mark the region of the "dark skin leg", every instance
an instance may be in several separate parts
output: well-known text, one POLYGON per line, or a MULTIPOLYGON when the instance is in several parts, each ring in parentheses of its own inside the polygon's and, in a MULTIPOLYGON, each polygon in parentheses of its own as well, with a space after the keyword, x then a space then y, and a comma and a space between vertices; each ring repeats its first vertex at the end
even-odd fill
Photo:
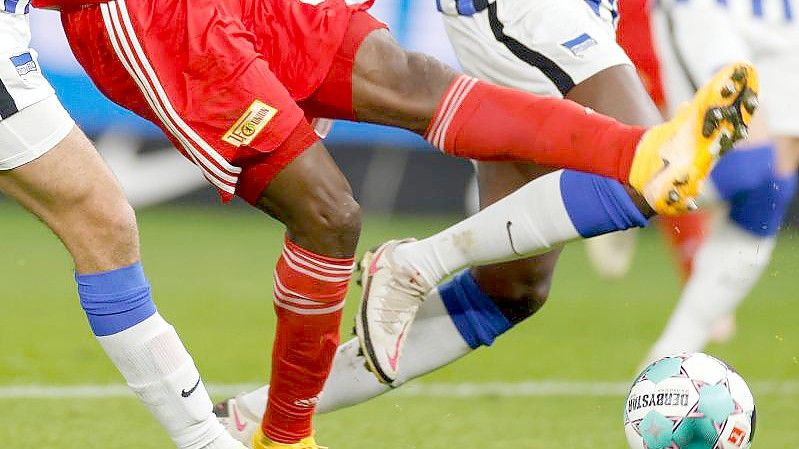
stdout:
MULTIPOLYGON (((353 76, 353 102, 357 118, 362 121, 402 127, 421 134, 425 131, 447 89, 458 74, 431 57, 403 50, 385 30, 370 33, 358 51, 353 76)), ((492 297, 509 319, 518 322, 533 314, 544 304, 549 292, 553 271, 560 249, 537 257, 501 264, 476 268, 473 272, 481 288, 492 297)), ((582 82, 568 93, 567 98, 629 124, 651 126, 661 122, 661 116, 649 98, 634 69, 628 65, 609 68, 582 82)), ((480 163, 478 176, 482 208, 497 201, 537 177, 547 173, 549 169, 526 164, 510 163, 480 163)), ((648 216, 653 214, 644 200, 630 188, 626 189, 641 212, 648 216)))
MULTIPOLYGON (((449 86, 459 74, 442 63, 427 55, 407 51, 401 48, 387 30, 377 30, 368 35, 357 52, 353 74, 353 105, 358 121, 374 123, 404 128, 421 134, 425 132, 449 86)), ((599 73, 572 89, 566 98, 586 106, 628 124, 650 126, 660 123, 661 118, 656 108, 649 98, 634 69, 629 66, 616 66, 599 73)), ((643 214, 651 217, 652 211, 643 199, 629 187, 629 192, 643 214)))
POLYGON ((409 52, 401 48, 387 30, 377 30, 368 35, 357 51, 352 80, 353 98, 353 105, 358 121, 381 124, 403 128, 422 134, 427 128, 448 88, 459 74, 434 58, 420 53, 409 52))
POLYGON ((286 227, 289 237, 301 247, 318 254, 339 258, 353 257, 360 232, 361 219, 359 206, 353 197, 351 187, 321 142, 317 142, 299 156, 276 176, 263 193, 256 207, 282 222, 286 227))

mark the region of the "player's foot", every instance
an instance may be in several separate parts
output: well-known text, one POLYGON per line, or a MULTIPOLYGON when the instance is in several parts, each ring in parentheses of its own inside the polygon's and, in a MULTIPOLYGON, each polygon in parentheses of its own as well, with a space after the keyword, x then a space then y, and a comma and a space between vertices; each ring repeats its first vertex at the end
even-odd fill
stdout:
POLYGON ((702 182, 708 175, 718 158, 733 147, 735 142, 747 137, 747 129, 757 105, 758 79, 753 65, 741 62, 730 65, 719 71, 714 78, 698 91, 691 102, 682 106, 673 119, 648 131, 639 143, 629 175, 629 184, 640 192, 657 213, 667 215, 678 215, 697 208, 695 200, 702 182))
POLYGON ((315 441, 314 437, 310 436, 297 443, 287 444, 275 442, 264 435, 259 425, 252 439, 252 449, 327 449, 326 447, 318 445, 315 441))
POLYGON ((374 373, 380 382, 390 384, 397 378, 400 357, 404 343, 416 314, 426 294, 433 286, 428 285, 419 274, 407 267, 396 264, 393 260, 393 253, 396 247, 411 240, 393 240, 385 243, 366 253, 360 262, 361 278, 363 289, 358 311, 355 318, 356 333, 366 360, 366 367, 374 373))
POLYGON ((256 431, 260 426, 260 418, 252 414, 248 409, 240 406, 240 401, 236 398, 229 398, 214 405, 213 411, 219 421, 232 437, 249 447, 256 431))

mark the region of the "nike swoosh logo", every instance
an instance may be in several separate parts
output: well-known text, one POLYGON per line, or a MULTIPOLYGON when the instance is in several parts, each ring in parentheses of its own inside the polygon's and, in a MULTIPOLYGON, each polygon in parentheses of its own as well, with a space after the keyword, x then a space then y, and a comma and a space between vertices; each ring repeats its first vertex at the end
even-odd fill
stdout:
POLYGON ((386 248, 385 246, 378 252, 377 252, 373 258, 369 267, 369 271, 368 272, 369 276, 373 276, 378 270, 377 267, 377 263, 380 258, 383 254, 386 248))
POLYGON ((524 255, 520 253, 515 247, 511 231, 511 228, 513 223, 509 220, 506 225, 506 229, 512 251, 517 255, 521 256, 524 255))
POLYGON ((233 409, 234 424, 238 432, 242 432, 247 427, 247 423, 241 421, 237 410, 238 406, 234 406, 233 409))
POLYGON ((388 359, 389 364, 392 370, 396 371, 399 358, 400 344, 402 340, 407 329, 407 322, 395 343, 395 346, 393 355, 388 353, 386 354, 389 356, 388 359))
POLYGON ((187 398, 193 394, 194 392, 198 387, 201 381, 201 378, 198 378, 197 382, 195 384, 191 389, 187 390, 183 390, 181 391, 181 395, 183 398, 187 398))

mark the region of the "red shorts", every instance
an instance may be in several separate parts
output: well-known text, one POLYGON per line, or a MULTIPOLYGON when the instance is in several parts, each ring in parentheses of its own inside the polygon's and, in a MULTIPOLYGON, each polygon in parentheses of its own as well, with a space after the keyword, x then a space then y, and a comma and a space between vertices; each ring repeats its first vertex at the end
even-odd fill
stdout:
POLYGON ((96 85, 111 100, 160 126, 182 154, 197 165, 226 201, 237 195, 254 204, 273 177, 318 139, 305 117, 353 119, 351 74, 357 49, 369 33, 386 26, 365 12, 374 0, 348 6, 344 0, 325 0, 316 6, 297 0, 118 0, 62 12, 62 21, 73 52, 96 85))

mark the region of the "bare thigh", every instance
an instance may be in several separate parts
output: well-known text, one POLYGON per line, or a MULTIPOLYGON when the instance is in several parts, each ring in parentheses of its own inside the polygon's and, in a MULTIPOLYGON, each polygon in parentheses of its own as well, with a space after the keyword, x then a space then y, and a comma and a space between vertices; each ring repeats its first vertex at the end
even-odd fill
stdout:
POLYGON ((44 222, 62 241, 73 257, 77 270, 83 273, 105 271, 131 264, 139 260, 139 242, 135 216, 116 179, 92 145, 76 126, 59 144, 39 158, 13 170, 0 172, 0 191, 14 199, 44 222))

